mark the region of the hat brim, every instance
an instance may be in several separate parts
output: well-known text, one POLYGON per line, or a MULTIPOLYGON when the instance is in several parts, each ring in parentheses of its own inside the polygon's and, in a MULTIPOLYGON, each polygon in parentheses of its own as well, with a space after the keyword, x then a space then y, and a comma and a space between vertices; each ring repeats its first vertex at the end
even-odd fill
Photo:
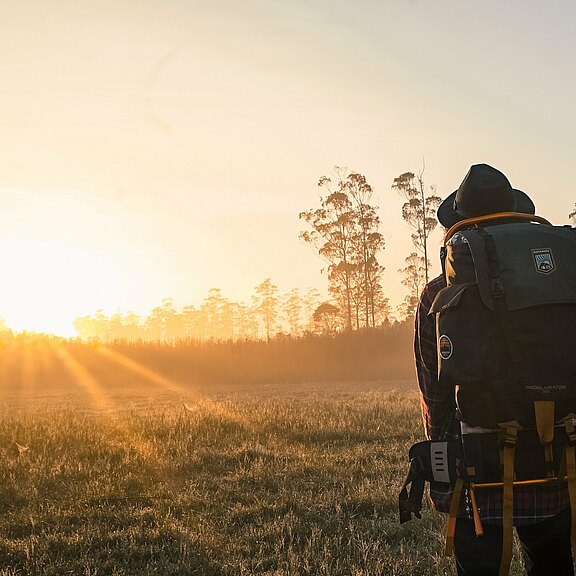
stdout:
MULTIPOLYGON (((442 202, 437 211, 437 217, 440 224, 446 228, 449 228, 458 222, 467 218, 454 210, 454 202, 457 191, 456 191, 451 194, 442 202)), ((513 189, 515 204, 515 212, 527 214, 535 214, 535 206, 531 199, 523 192, 519 190, 513 189)))

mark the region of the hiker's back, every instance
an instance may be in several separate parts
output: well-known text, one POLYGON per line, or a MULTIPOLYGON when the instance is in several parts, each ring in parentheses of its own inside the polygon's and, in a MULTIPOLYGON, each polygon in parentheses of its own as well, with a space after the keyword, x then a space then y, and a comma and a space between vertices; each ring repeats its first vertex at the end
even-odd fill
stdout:
POLYGON ((445 277, 426 284, 416 312, 415 351, 416 367, 427 440, 410 448, 410 469, 399 496, 400 522, 419 515, 425 481, 431 482, 430 496, 437 510, 447 513, 446 553, 455 552, 458 575, 504 576, 508 573, 513 549, 513 525, 517 530, 527 573, 574 576, 570 537, 576 537, 576 491, 576 436, 573 416, 576 412, 576 233, 570 228, 555 227, 535 213, 535 205, 527 194, 513 187, 503 173, 486 164, 472 165, 460 186, 443 200, 437 211, 438 220, 448 231, 444 253, 445 277))

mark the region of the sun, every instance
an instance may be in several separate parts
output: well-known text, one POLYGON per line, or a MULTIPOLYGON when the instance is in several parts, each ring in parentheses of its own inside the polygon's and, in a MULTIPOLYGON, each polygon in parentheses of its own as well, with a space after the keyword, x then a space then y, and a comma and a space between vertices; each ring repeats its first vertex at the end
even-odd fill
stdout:
POLYGON ((112 260, 89 248, 67 243, 61 240, 20 240, 0 240, 0 252, 2 256, 2 281, 0 285, 0 315, 10 329, 17 331, 33 331, 67 337, 75 336, 74 321, 77 317, 92 313, 99 308, 106 308, 121 300, 125 286, 123 271, 114 265, 112 260))

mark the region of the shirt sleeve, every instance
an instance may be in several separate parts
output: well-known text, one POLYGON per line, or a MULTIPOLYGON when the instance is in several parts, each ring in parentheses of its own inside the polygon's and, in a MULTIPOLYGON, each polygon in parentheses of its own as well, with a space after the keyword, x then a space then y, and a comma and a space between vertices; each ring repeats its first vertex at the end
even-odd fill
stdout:
POLYGON ((414 347, 417 377, 420 393, 422 415, 426 437, 432 440, 442 440, 451 433, 455 423, 455 415, 456 410, 453 386, 439 383, 438 376, 438 367, 436 337, 435 317, 429 313, 433 301, 437 293, 445 286, 444 279, 440 276, 427 284, 422 293, 416 313, 414 347))

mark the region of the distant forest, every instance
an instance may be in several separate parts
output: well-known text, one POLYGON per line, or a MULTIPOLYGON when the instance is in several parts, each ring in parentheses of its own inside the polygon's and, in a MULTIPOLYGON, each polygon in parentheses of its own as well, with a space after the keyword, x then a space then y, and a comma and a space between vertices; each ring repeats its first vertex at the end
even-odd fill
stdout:
POLYGON ((404 321, 373 329, 369 328, 326 335, 307 333, 300 336, 278 335, 270 339, 212 340, 181 339, 173 342, 120 339, 108 342, 67 339, 44 334, 14 333, 9 330, 0 331, 0 355, 3 359, 0 381, 11 381, 11 390, 28 390, 35 379, 40 378, 44 388, 76 388, 85 377, 73 367, 79 365, 91 377, 112 387, 125 387, 140 379, 175 383, 182 386, 220 384, 280 384, 322 382, 408 381, 414 378, 414 362, 412 349, 413 321, 404 321))
POLYGON ((74 325, 81 339, 108 342, 121 340, 171 343, 183 340, 257 340, 263 337, 267 340, 279 335, 300 336, 307 333, 334 334, 337 329, 332 317, 318 312, 321 301, 318 291, 309 289, 303 296, 297 288, 285 295, 280 295, 278 289, 270 279, 266 279, 258 287, 250 305, 230 301, 216 288, 211 289, 200 306, 189 305, 178 310, 171 299, 166 299, 147 316, 143 318, 131 312, 107 316, 101 311, 92 316, 77 318, 74 325))
POLYGON ((305 335, 300 337, 278 336, 269 341, 257 340, 219 342, 215 341, 180 341, 171 345, 150 343, 116 342, 110 346, 121 355, 177 381, 186 382, 259 384, 276 383, 337 382, 411 380, 414 376, 414 364, 412 348, 413 324, 410 320, 381 328, 338 333, 332 336, 305 335))

